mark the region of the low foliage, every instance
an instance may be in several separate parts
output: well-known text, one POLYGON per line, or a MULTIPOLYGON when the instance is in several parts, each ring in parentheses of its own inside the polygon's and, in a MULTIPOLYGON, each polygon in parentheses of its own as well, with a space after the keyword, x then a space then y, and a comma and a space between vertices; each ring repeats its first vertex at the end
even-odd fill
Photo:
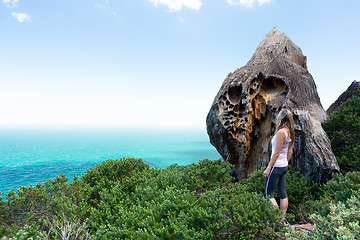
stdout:
POLYGON ((330 210, 328 214, 324 215, 318 214, 312 214, 310 218, 315 223, 316 227, 313 232, 305 231, 297 231, 291 230, 287 235, 287 239, 301 239, 318 240, 347 239, 351 240, 360 239, 360 228, 359 224, 360 214, 360 202, 359 191, 356 191, 346 202, 330 203, 328 206, 330 210))
POLYGON ((329 118, 324 124, 324 128, 331 142, 332 149, 336 157, 339 164, 340 168, 343 172, 354 171, 360 171, 360 89, 356 87, 353 97, 349 99, 340 105, 336 110, 331 113, 329 118))
MULTIPOLYGON (((284 239, 286 231, 289 238, 295 236, 293 232, 280 223, 280 210, 273 208, 269 200, 264 197, 264 179, 262 175, 263 169, 257 171, 244 180, 234 183, 229 174, 230 166, 222 160, 211 161, 204 159, 195 164, 180 166, 175 164, 163 169, 151 168, 140 159, 124 158, 119 160, 107 160, 90 169, 79 178, 75 176, 70 182, 63 174, 35 186, 22 187, 18 190, 6 193, 6 200, 0 199, 0 238, 7 239, 162 239, 284 239)), ((287 220, 296 222, 313 221, 321 229, 331 232, 332 237, 343 236, 339 233, 350 233, 357 237, 357 225, 351 220, 357 218, 358 198, 353 198, 359 194, 360 178, 359 172, 350 172, 345 175, 339 174, 326 184, 319 186, 290 168, 287 174, 287 189, 289 200, 287 220), (337 215, 343 216, 334 229, 327 229, 337 215), (355 211, 355 215, 344 216, 350 210, 355 211), (336 212, 335 207, 339 208, 342 212, 336 212)))
POLYGON ((360 215, 360 199, 359 195, 360 191, 360 172, 349 172, 344 175, 342 174, 335 174, 331 180, 319 187, 319 199, 315 201, 314 205, 315 212, 308 218, 315 224, 316 228, 313 232, 303 231, 297 231, 293 229, 286 235, 288 239, 345 239, 359 239, 360 237, 359 225, 360 215))
POLYGON ((42 229, 46 231, 47 229, 45 222, 45 218, 61 218, 65 216, 73 221, 77 221, 80 213, 78 207, 82 198, 80 192, 81 183, 74 174, 74 180, 67 184, 68 179, 63 175, 58 175, 55 179, 51 179, 42 184, 37 184, 33 186, 21 187, 16 192, 13 190, 5 194, 7 201, 1 201, 0 216, 0 231, 0 235, 13 235, 20 230, 21 226, 27 226, 26 233, 32 235, 38 233, 42 229))
POLYGON ((332 179, 325 184, 320 187, 320 197, 318 201, 316 201, 316 208, 321 216, 326 216, 330 211, 330 204, 336 204, 339 202, 346 202, 352 196, 357 192, 360 191, 360 172, 353 171, 355 172, 349 172, 344 175, 342 174, 334 174, 332 179))
POLYGON ((125 158, 118 160, 107 160, 97 165, 82 175, 79 180, 75 175, 73 180, 69 182, 65 176, 61 175, 35 186, 23 187, 16 191, 12 191, 6 194, 7 200, 1 201, 0 216, 1 223, 0 230, 0 236, 26 239, 31 237, 35 239, 62 239, 65 235, 71 238, 94 239, 254 239, 276 239, 284 235, 284 229, 280 222, 280 212, 273 209, 269 201, 260 194, 244 190, 245 186, 239 183, 232 183, 232 179, 229 175, 229 165, 219 160, 212 161, 205 159, 195 164, 184 166, 179 166, 175 164, 163 169, 157 169, 151 168, 140 159, 125 158))
MULTIPOLYGON (((286 176, 287 180, 287 193, 289 201, 289 205, 286 217, 287 220, 291 222, 308 222, 310 214, 314 212, 315 205, 314 204, 317 197, 317 193, 320 187, 310 179, 303 176, 300 172, 296 171, 290 166, 286 176)), ((262 174, 263 174, 264 168, 263 168, 251 174, 247 179, 242 180, 241 184, 244 185, 244 189, 249 192, 255 192, 259 194, 264 194, 265 190, 265 180, 262 174)), ((279 203, 277 191, 275 191, 275 197, 279 203)))

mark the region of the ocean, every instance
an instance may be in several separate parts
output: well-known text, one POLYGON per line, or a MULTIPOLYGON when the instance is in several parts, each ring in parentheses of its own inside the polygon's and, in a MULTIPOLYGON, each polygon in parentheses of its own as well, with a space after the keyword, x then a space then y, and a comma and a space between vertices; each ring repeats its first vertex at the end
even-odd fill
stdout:
POLYGON ((57 129, 0 129, 0 190, 2 195, 12 189, 17 189, 21 186, 27 186, 43 182, 60 174, 64 174, 71 180, 75 174, 79 176, 102 161, 109 159, 118 159, 125 157, 141 158, 152 167, 163 168, 173 164, 185 165, 195 163, 204 158, 213 159, 222 158, 210 143, 205 129, 137 129, 125 128, 83 129, 59 128, 57 129))

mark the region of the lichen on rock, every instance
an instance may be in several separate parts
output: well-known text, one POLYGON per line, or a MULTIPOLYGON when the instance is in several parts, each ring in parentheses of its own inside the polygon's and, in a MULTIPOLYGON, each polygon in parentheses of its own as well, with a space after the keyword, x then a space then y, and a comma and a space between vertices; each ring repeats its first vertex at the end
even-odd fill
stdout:
POLYGON ((207 131, 211 142, 223 158, 234 165, 237 176, 241 179, 256 170, 264 166, 269 162, 271 151, 270 140, 275 131, 275 117, 282 108, 287 108, 292 112, 297 126, 294 153, 290 163, 305 175, 313 177, 315 181, 322 182, 326 180, 333 171, 338 172, 339 168, 336 159, 331 150, 330 143, 321 125, 327 116, 320 102, 315 83, 307 69, 306 58, 299 47, 294 44, 284 33, 272 29, 257 48, 253 56, 245 66, 228 75, 215 98, 207 117, 207 131))

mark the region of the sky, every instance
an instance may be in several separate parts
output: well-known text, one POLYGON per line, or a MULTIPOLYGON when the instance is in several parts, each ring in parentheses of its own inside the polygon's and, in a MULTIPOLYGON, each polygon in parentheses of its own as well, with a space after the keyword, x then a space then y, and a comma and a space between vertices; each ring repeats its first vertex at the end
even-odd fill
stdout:
POLYGON ((273 27, 287 34, 302 50, 308 61, 308 69, 315 81, 325 111, 354 80, 360 80, 360 13, 360 0, 291 0, 79 0, 53 0, 49 1, 1 0, 0 10, 0 127, 47 126, 101 126, 206 128, 206 116, 217 93, 227 75, 246 64, 261 41, 273 27))

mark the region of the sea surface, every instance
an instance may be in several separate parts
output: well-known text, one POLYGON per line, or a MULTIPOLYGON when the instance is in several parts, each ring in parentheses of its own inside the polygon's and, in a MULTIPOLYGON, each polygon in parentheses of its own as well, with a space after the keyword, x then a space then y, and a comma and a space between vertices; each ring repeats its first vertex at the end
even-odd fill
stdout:
POLYGON ((125 157, 141 158, 152 167, 163 168, 173 164, 185 165, 195 163, 204 158, 213 159, 222 158, 210 143, 205 129, 133 129, 129 128, 103 129, 70 129, 62 128, 60 129, 0 129, 0 186, 1 196, 12 189, 17 189, 21 186, 27 186, 43 182, 60 174, 64 174, 71 180, 75 174, 79 176, 97 164, 107 159, 118 159, 125 157))

